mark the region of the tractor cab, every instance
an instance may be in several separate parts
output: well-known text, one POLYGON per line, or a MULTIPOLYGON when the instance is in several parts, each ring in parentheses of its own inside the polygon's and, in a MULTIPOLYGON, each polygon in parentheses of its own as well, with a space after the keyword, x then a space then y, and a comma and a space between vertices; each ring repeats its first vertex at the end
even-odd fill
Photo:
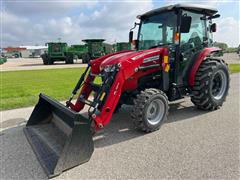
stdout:
POLYGON ((87 44, 85 46, 87 50, 87 52, 83 55, 82 59, 83 63, 88 63, 91 59, 95 59, 105 55, 106 54, 106 50, 103 43, 106 40, 104 39, 86 39, 82 40, 82 41, 87 44))
POLYGON ((50 56, 56 57, 54 56, 59 57, 65 56, 64 55, 64 54, 66 51, 67 47, 67 43, 63 42, 50 42, 45 44, 48 46, 48 54, 49 52, 50 56))
MULTIPOLYGON (((211 22, 213 18, 220 17, 217 10, 206 6, 194 5, 189 5, 178 4, 164 7, 158 9, 152 10, 142 15, 136 17, 140 19, 140 23, 136 23, 133 29, 138 25, 139 27, 137 39, 137 50, 141 50, 150 49, 155 47, 175 45, 176 46, 180 46, 182 52, 192 49, 201 49, 204 47, 212 46, 212 32, 216 32, 216 24, 211 22)), ((130 31, 129 37, 131 42, 133 37, 133 31, 130 31)))
POLYGON ((132 42, 133 40, 133 29, 137 26, 139 26, 137 37, 137 40, 135 40, 136 50, 144 50, 151 49, 159 47, 167 47, 169 52, 169 58, 171 69, 170 75, 173 82, 180 85, 185 83, 187 85, 187 76, 189 67, 192 65, 192 58, 205 48, 213 46, 212 32, 216 32, 216 24, 212 23, 212 19, 220 17, 216 9, 205 6, 193 4, 176 4, 152 10, 136 17, 140 19, 140 23, 135 23, 134 27, 130 30, 129 37, 129 41, 132 42))

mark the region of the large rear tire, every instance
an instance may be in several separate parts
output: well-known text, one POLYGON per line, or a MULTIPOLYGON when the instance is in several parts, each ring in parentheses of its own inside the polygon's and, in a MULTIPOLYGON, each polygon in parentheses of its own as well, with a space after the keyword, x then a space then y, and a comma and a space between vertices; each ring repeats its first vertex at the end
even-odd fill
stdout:
POLYGON ((198 70, 196 74, 194 87, 193 88, 193 97, 192 95, 191 100, 199 109, 208 110, 215 110, 221 107, 226 98, 227 94, 228 94, 230 78, 227 64, 222 60, 220 59, 205 59, 207 60, 203 61, 198 70))
POLYGON ((146 132, 151 132, 159 129, 160 127, 166 119, 168 114, 169 105, 168 104, 168 99, 165 93, 160 90, 152 88, 144 90, 140 93, 134 101, 134 105, 133 110, 131 115, 134 124, 137 129, 146 132))
POLYGON ((91 59, 90 55, 87 53, 86 53, 82 55, 82 63, 87 64, 91 59))
POLYGON ((68 54, 70 55, 66 55, 66 58, 65 63, 68 64, 74 64, 73 58, 74 60, 74 58, 72 54, 68 54))
POLYGON ((53 65, 54 64, 54 60, 49 57, 48 60, 48 65, 53 65))
POLYGON ((43 63, 44 65, 48 65, 48 58, 47 54, 42 54, 41 57, 43 61, 43 63))
POLYGON ((44 65, 48 65, 48 61, 47 60, 43 60, 43 63, 44 65))

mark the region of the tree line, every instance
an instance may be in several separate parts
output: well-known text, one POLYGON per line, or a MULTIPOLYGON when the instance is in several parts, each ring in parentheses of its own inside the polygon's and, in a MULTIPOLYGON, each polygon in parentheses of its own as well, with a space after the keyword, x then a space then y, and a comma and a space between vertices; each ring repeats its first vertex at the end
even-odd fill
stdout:
POLYGON ((218 47, 222 49, 224 53, 239 53, 240 51, 240 45, 237 47, 227 47, 229 46, 225 43, 221 42, 214 42, 213 46, 214 45, 216 47, 218 47))

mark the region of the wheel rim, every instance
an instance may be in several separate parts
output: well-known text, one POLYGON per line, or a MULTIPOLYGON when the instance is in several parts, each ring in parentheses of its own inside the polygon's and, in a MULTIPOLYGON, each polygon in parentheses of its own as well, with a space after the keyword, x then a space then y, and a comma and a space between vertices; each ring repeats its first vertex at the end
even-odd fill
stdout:
POLYGON ((227 77, 223 70, 219 70, 214 76, 213 78, 211 91, 212 93, 212 97, 213 95, 214 99, 219 100, 224 96, 227 86, 227 77))
POLYGON ((154 125, 158 124, 162 119, 164 115, 165 109, 164 103, 159 99, 154 99, 156 100, 153 100, 150 104, 147 109, 147 121, 150 123, 148 124, 154 125))

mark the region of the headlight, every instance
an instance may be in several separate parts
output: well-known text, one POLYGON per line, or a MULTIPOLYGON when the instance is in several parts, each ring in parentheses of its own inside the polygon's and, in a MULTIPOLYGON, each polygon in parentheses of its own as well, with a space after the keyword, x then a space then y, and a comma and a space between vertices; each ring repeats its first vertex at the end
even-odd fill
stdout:
POLYGON ((107 72, 113 72, 116 68, 115 64, 113 65, 108 65, 104 67, 103 68, 104 71, 107 72))

